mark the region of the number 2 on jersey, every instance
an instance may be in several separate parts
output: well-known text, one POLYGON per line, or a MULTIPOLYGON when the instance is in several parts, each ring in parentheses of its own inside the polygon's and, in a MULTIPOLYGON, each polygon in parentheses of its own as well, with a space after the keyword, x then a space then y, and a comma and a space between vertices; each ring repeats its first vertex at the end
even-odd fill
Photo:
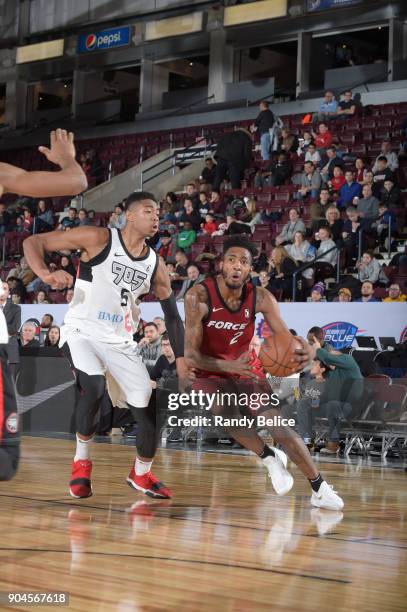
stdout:
POLYGON ((242 336, 244 332, 242 331, 238 331, 240 332, 235 333, 230 342, 230 345, 237 343, 238 339, 242 336))

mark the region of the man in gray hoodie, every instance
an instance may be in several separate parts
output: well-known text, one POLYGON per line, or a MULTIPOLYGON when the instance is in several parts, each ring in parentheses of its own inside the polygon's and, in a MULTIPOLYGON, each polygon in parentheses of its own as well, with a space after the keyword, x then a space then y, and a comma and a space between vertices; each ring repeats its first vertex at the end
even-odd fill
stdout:
POLYGON ((359 214, 359 216, 366 220, 367 223, 371 224, 378 219, 379 215, 379 201, 373 194, 371 185, 365 184, 363 187, 362 192, 363 198, 360 199, 357 204, 357 211, 359 214))

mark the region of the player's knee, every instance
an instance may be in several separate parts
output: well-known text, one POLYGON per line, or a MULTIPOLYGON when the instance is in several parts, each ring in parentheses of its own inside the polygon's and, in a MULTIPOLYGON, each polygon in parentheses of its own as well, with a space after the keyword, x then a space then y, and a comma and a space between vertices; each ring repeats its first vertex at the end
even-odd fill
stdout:
POLYGON ((105 388, 105 380, 104 376, 100 375, 88 375, 81 372, 79 376, 79 383, 83 393, 97 400, 101 400, 104 394, 105 388))
POLYGON ((0 481, 7 481, 12 479, 15 475, 17 471, 19 460, 19 450, 18 446, 11 446, 13 447, 0 448, 0 481))

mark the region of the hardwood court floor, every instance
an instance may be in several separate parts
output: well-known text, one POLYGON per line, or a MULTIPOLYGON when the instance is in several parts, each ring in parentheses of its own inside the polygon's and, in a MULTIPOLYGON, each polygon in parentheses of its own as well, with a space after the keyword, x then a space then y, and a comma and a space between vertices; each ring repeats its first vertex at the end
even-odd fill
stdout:
POLYGON ((132 447, 96 443, 92 449, 94 464, 94 496, 77 502, 68 496, 67 491, 73 443, 64 439, 24 438, 20 472, 11 483, 0 483, 0 591, 68 591, 70 596, 70 610, 135 612, 161 610, 227 612, 267 610, 278 611, 405 610, 407 557, 407 476, 402 470, 321 463, 321 471, 345 498, 344 514, 310 509, 309 487, 296 468, 292 469, 295 479, 294 491, 282 498, 276 496, 263 468, 251 457, 168 450, 160 450, 155 465, 155 473, 176 492, 172 502, 154 502, 129 488, 125 482, 135 452, 132 447))

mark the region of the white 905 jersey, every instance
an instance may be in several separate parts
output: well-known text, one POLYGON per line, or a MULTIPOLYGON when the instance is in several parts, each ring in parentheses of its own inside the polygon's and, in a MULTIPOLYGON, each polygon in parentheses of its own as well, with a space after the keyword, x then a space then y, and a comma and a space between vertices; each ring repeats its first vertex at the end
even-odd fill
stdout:
POLYGON ((109 243, 100 253, 88 262, 80 262, 72 300, 65 318, 65 325, 61 330, 61 336, 65 335, 64 327, 73 328, 97 340, 112 343, 122 343, 127 340, 131 340, 139 322, 139 310, 136 299, 149 292, 158 263, 158 256, 150 247, 144 257, 133 258, 126 248, 119 229, 109 229, 109 243))

